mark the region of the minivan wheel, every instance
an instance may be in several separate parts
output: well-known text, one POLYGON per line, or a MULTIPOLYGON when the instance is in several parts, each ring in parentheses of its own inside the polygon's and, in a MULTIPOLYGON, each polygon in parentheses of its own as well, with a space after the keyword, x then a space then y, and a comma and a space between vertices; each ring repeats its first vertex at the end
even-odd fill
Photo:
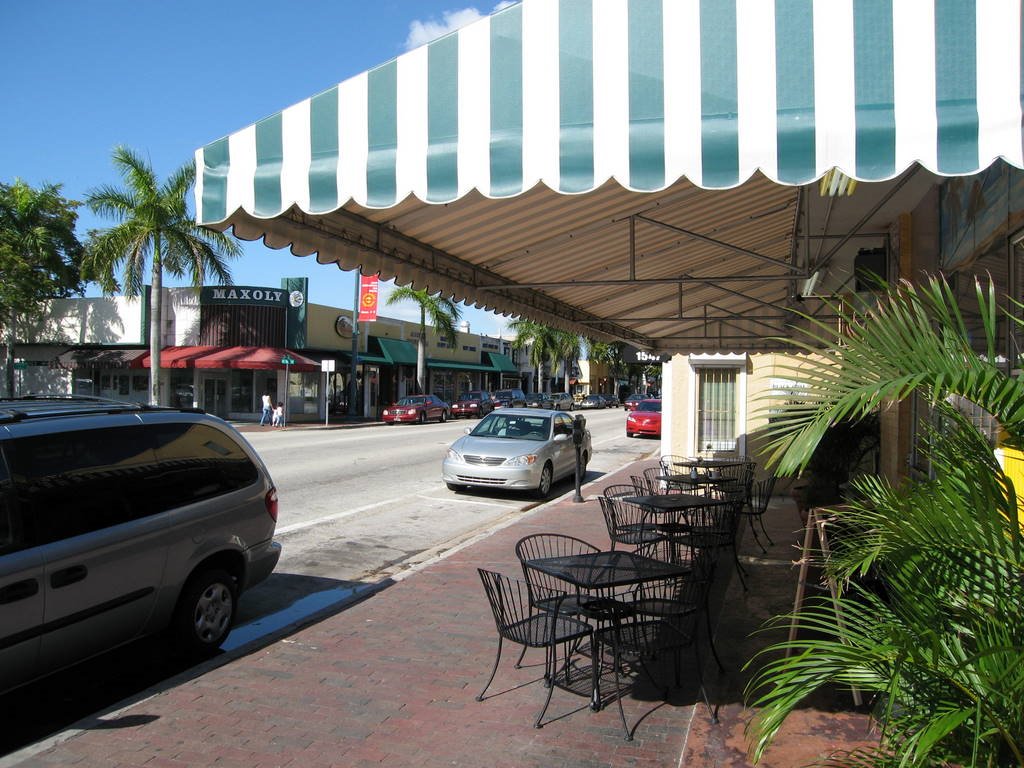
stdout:
POLYGON ((173 621, 172 632, 180 648, 189 653, 208 653, 218 648, 228 635, 234 623, 237 605, 237 587, 231 575, 222 569, 210 569, 196 574, 189 580, 180 597, 173 621))
POLYGON ((551 463, 546 463, 542 470, 540 480, 536 492, 538 498, 543 499, 547 498, 550 492, 552 484, 553 469, 551 463))

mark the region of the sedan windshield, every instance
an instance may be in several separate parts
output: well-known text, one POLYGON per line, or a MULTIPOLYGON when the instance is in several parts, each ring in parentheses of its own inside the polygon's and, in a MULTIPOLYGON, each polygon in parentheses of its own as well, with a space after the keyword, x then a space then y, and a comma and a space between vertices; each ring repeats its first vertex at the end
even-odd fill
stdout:
POLYGON ((522 440, 545 441, 549 439, 550 433, 550 418, 541 416, 530 416, 502 414, 498 412, 492 412, 471 431, 470 435, 480 437, 516 439, 522 440))
POLYGON ((661 401, 643 401, 638 404, 636 411, 661 412, 661 401))
POLYGON ((397 405, 402 406, 410 406, 422 404, 427 400, 424 396, 419 396, 417 397, 409 397, 401 398, 397 403, 397 405))

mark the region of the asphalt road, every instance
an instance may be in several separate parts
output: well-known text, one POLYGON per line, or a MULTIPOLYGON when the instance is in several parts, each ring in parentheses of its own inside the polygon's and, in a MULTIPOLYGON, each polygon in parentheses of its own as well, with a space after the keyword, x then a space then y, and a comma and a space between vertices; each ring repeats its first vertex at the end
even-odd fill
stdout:
MULTIPOLYGON (((431 558, 511 516, 521 514, 541 502, 528 494, 452 493, 440 479, 440 465, 446 449, 473 422, 457 421, 444 424, 373 426, 341 429, 295 428, 244 432, 266 463, 278 488, 280 504, 276 537, 283 545, 282 559, 271 578, 242 596, 237 623, 225 646, 225 654, 372 589, 375 584, 431 558)), ((187 674, 193 662, 177 655, 158 639, 144 639, 0 697, 0 756, 48 737, 84 717, 109 708, 177 674, 187 674)), ((625 438, 623 409, 610 409, 585 413, 593 437, 594 453, 584 483, 599 480, 602 474, 657 451, 657 441, 625 438)), ((550 498, 575 491, 572 478, 556 483, 550 498)))

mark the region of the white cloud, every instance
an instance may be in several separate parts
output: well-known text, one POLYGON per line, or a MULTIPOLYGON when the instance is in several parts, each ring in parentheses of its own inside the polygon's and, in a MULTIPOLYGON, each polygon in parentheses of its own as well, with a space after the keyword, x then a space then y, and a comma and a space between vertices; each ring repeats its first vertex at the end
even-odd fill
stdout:
MULTIPOLYGON (((475 8, 470 7, 462 9, 443 12, 441 21, 433 19, 423 20, 415 20, 411 22, 408 36, 404 44, 405 50, 411 50, 434 40, 482 18, 483 14, 475 8)), ((493 7, 492 12, 496 12, 515 4, 519 0, 502 0, 493 7)))

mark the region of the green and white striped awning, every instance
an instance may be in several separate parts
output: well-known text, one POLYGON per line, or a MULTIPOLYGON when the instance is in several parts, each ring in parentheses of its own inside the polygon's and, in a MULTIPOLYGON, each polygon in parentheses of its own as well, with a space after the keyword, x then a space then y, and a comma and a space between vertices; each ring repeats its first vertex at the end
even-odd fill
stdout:
POLYGON ((1022 166, 1020 8, 1018 0, 861 1, 759 0, 752 2, 661 0, 527 0, 369 71, 199 150, 198 214, 203 223, 221 222, 238 208, 260 218, 277 216, 294 205, 309 214, 333 211, 350 200, 370 208, 389 208, 410 195, 431 203, 448 203, 474 190, 496 199, 520 194, 540 183, 565 194, 589 192, 611 178, 632 191, 659 191, 684 176, 701 188, 736 187, 758 170, 780 184, 803 184, 836 167, 857 180, 890 179, 914 162, 943 175, 972 174, 1000 157, 1022 166))
MULTIPOLYGON (((782 302, 816 266, 791 259, 806 204, 798 189, 835 169, 888 193, 910 173, 915 179, 976 174, 1001 159, 1010 166, 1023 167, 1021 13, 1017 0, 525 0, 197 150, 196 209, 199 222, 331 263, 436 290, 480 306, 650 347, 701 306, 701 335, 718 344, 727 336, 714 318, 726 301, 731 318, 749 317, 782 302), (629 296, 642 313, 614 306, 623 285, 599 291, 598 277, 609 277, 700 281, 700 286, 651 284, 629 296), (668 260, 669 240, 645 248, 638 228, 657 225, 684 247, 668 260), (588 291, 538 278, 591 279, 588 291), (757 233, 741 230, 749 218, 762 222, 757 233)), ((749 330, 767 336, 770 327, 749 330)))

